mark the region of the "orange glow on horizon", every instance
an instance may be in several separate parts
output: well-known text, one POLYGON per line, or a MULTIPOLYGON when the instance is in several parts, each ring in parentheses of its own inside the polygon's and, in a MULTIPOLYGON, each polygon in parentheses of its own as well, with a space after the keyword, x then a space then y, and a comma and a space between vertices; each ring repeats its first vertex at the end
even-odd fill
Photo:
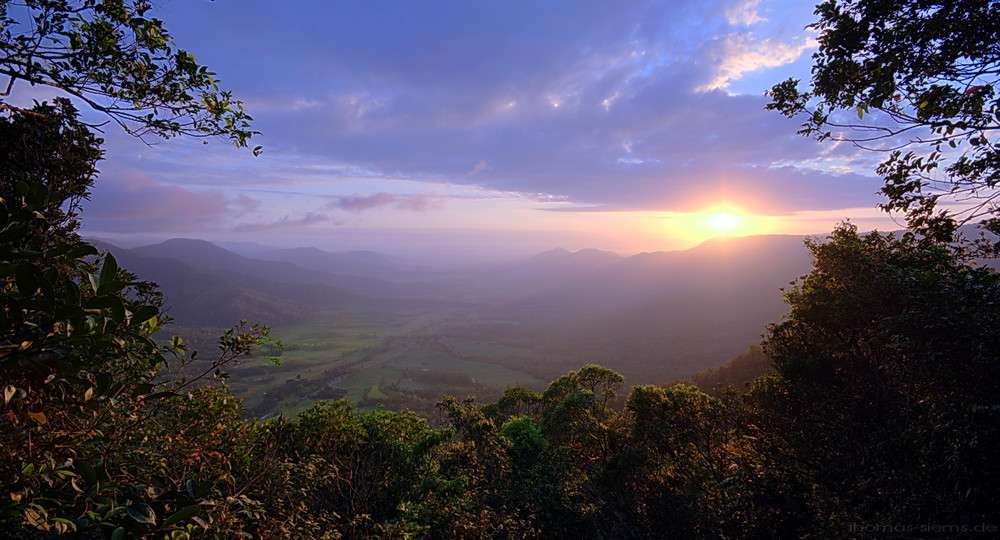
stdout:
POLYGON ((682 213, 671 213, 665 231, 670 236, 689 246, 696 245, 715 237, 724 236, 744 236, 770 233, 776 224, 774 218, 767 216, 751 214, 739 207, 729 204, 719 204, 698 212, 682 213))

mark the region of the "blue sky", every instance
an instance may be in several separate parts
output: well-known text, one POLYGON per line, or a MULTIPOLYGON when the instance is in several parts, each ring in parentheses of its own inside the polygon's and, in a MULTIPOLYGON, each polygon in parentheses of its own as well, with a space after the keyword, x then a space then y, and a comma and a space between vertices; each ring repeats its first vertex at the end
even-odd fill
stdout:
POLYGON ((796 135, 797 123, 765 110, 764 90, 790 76, 807 77, 813 39, 805 27, 812 18, 810 2, 780 0, 452 1, 279 2, 251 0, 164 1, 156 9, 178 44, 214 70, 254 116, 265 153, 257 159, 220 141, 171 140, 148 146, 111 130, 101 177, 84 215, 87 234, 125 240, 180 236, 331 249, 374 249, 412 255, 527 254, 557 246, 573 249, 592 247, 628 253, 684 248, 717 233, 705 225, 706 215, 725 208, 744 217, 733 233, 824 233, 845 217, 866 226, 895 227, 875 210, 880 182, 869 173, 878 157, 846 145, 818 143, 796 135))

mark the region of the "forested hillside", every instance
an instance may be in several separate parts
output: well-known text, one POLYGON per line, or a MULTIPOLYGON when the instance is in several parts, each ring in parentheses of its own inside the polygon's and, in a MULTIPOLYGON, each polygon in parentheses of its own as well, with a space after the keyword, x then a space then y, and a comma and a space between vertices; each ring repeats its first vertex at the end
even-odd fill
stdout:
MULTIPOLYGON (((187 262, 122 251, 120 258, 80 239, 78 213, 98 178, 103 143, 67 98, 20 107, 0 98, 0 538, 814 538, 980 538, 1000 534, 1000 372, 1000 273, 972 260, 997 254, 996 242, 958 243, 953 235, 960 222, 917 177, 929 171, 919 157, 894 154, 883 168, 891 207, 907 210, 913 230, 898 234, 861 233, 850 222, 804 244, 811 264, 784 294, 785 316, 767 327, 762 344, 724 368, 700 375, 698 384, 736 386, 710 395, 689 384, 635 385, 613 369, 582 360, 536 390, 510 384, 493 399, 439 395, 433 413, 358 407, 347 400, 317 401, 295 416, 247 420, 244 402, 229 388, 227 371, 244 361, 274 363, 278 348, 267 327, 245 322, 220 335, 217 350, 195 353, 178 337, 163 339, 166 301, 146 273, 195 282, 190 293, 223 296, 180 300, 180 305, 229 302, 236 314, 305 318, 311 305, 362 300, 315 277, 321 270, 262 265, 229 279, 189 263, 207 259, 246 268, 244 263, 201 243, 184 247, 207 251, 187 262), (766 359, 772 372, 742 383, 766 359), (313 295, 298 295, 301 283, 313 284, 313 295)), ((993 2, 963 1, 937 6, 830 0, 819 7, 821 42, 814 93, 799 94, 792 83, 775 88, 776 109, 794 115, 819 98, 825 109, 809 117, 814 128, 828 127, 830 109, 878 110, 928 123, 933 133, 973 146, 947 168, 955 187, 991 197, 973 212, 995 230, 996 162, 992 122, 1000 110, 993 88, 1000 7, 993 2), (940 48, 941 55, 925 65, 910 55, 940 48), (907 67, 944 70, 935 74, 899 75, 907 67), (917 112, 893 105, 896 90, 917 112), (972 33, 961 47, 951 46, 963 29, 972 33)), ((46 85, 78 99, 131 134, 223 136, 244 147, 254 134, 240 103, 218 88, 214 75, 176 47, 143 1, 0 2, 0 71, 13 86, 46 85), (34 24, 15 24, 27 12, 34 24)), ((683 285, 665 282, 658 301, 644 302, 642 273, 660 267, 587 251, 571 266, 581 271, 571 280, 492 303, 468 323, 497 333, 506 318, 528 310, 547 333, 571 311, 626 340, 640 318, 655 326, 686 322, 683 332, 703 331, 709 320, 668 311, 698 295, 714 310, 754 303, 774 276, 744 253, 683 285), (620 324, 592 316, 575 299, 605 295, 588 281, 602 273, 619 277, 620 324), (714 298, 703 293, 718 279, 735 284, 714 298)), ((787 237, 761 237, 744 244, 776 261, 792 256, 787 237)), ((434 321, 421 346, 447 350, 455 321, 434 321)), ((579 338, 601 354, 610 337, 590 335, 579 338)), ((703 253, 727 252, 721 240, 703 246, 703 253)), ((661 254, 637 259, 663 258, 665 266, 684 260, 661 254)), ((513 281, 538 276, 536 265, 513 281)), ((202 313, 177 312, 195 322, 202 313)))

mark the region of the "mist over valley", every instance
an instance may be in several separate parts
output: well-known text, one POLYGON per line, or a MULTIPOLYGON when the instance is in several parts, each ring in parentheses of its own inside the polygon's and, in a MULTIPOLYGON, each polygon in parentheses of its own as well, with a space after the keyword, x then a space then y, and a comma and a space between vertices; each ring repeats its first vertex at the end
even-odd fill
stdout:
POLYGON ((318 399, 348 398, 362 406, 404 407, 430 414, 441 395, 474 396, 486 403, 506 387, 518 384, 538 391, 567 371, 598 363, 625 375, 628 384, 659 384, 692 377, 695 373, 723 365, 758 342, 768 323, 778 321, 786 310, 779 289, 809 270, 810 260, 801 235, 719 237, 687 250, 645 253, 626 257, 609 251, 552 249, 531 257, 476 265, 437 267, 371 251, 328 252, 314 248, 277 248, 247 243, 222 246, 201 240, 175 239, 129 249, 98 241, 140 279, 158 283, 165 294, 167 314, 174 319, 168 331, 182 336, 204 354, 212 352, 216 336, 242 319, 271 326, 285 349, 263 351, 280 357, 279 365, 258 357, 231 367, 230 387, 256 416, 296 412, 318 399))

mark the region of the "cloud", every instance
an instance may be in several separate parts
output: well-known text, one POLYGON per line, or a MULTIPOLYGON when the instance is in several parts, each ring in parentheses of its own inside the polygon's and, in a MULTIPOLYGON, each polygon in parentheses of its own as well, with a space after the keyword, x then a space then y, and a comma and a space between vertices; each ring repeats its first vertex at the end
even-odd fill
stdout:
POLYGON ((480 160, 472 169, 467 172, 465 176, 470 177, 474 176, 488 169, 489 169, 489 164, 484 160, 480 160))
POLYGON ((290 229, 299 229, 322 223, 327 223, 337 225, 343 224, 341 221, 335 220, 328 215, 315 212, 309 212, 299 217, 285 216, 277 220, 269 221, 261 221, 250 223, 244 223, 236 226, 231 229, 234 232, 257 232, 272 231, 290 229))
POLYGON ((358 213, 377 208, 391 206, 398 210, 403 210, 419 212, 442 207, 442 202, 439 198, 422 194, 410 194, 402 195, 382 192, 370 195, 336 196, 333 201, 327 204, 327 208, 335 208, 358 213))
POLYGON ((725 16, 729 23, 734 26, 738 25, 749 26, 767 21, 768 20, 760 15, 757 9, 762 0, 740 0, 725 9, 725 16))
POLYGON ((772 39, 757 39, 751 34, 728 34, 716 42, 716 72, 711 81, 700 87, 698 91, 707 91, 727 88, 731 81, 741 78, 744 74, 766 68, 778 67, 795 61, 807 50, 816 46, 816 41, 811 38, 803 38, 793 43, 772 39))
POLYGON ((217 226, 229 215, 253 208, 258 202, 246 196, 231 200, 221 193, 214 191, 194 191, 176 186, 164 185, 156 181, 146 172, 134 169, 119 170, 113 167, 95 183, 91 200, 84 205, 83 221, 88 232, 128 232, 137 233, 194 231, 217 226))

